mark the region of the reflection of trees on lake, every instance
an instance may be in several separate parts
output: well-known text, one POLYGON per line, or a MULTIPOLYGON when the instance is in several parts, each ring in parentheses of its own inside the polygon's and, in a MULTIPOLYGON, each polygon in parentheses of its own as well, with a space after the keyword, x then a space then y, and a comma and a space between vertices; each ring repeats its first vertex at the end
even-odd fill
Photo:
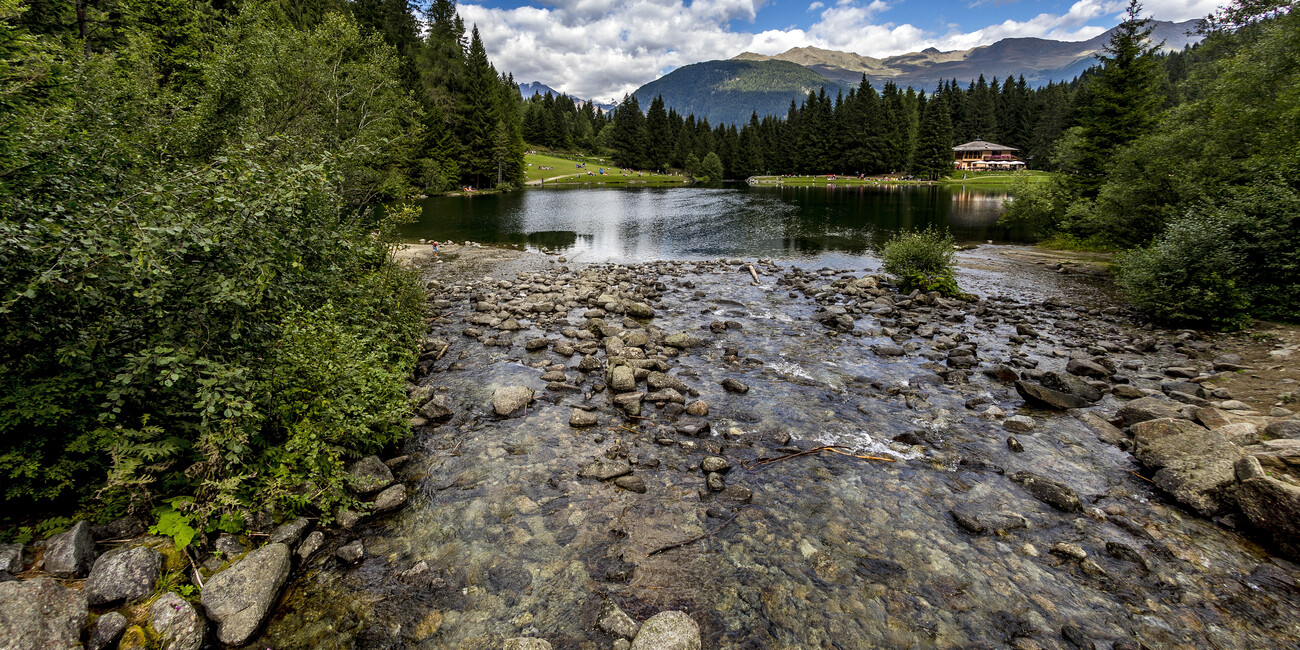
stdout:
POLYGON ((958 241, 1017 240, 1019 234, 996 225, 1003 192, 932 185, 917 186, 883 185, 879 186, 796 187, 656 188, 551 189, 469 197, 436 197, 423 202, 423 220, 403 227, 402 235, 408 239, 470 240, 488 243, 508 243, 584 255, 584 259, 693 259, 733 256, 815 257, 829 254, 862 255, 896 231, 933 225, 950 229, 958 241))

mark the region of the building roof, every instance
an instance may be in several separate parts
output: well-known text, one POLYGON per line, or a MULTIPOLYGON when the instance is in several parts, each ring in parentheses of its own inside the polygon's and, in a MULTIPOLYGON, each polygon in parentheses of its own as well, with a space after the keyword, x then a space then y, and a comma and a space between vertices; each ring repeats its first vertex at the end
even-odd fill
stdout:
POLYGON ((996 144, 981 140, 976 140, 953 147, 954 151, 1018 151, 1017 148, 996 144))

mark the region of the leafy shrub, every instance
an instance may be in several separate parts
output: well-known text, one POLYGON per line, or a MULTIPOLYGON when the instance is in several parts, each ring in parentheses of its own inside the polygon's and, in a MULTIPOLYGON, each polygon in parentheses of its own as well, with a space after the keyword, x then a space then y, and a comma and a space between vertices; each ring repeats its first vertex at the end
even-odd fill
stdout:
POLYGON ((918 289, 924 292, 937 291, 946 296, 958 296, 963 295, 955 280, 952 258, 954 253, 954 241, 950 233, 929 227, 919 231, 900 231, 889 238, 880 249, 883 267, 886 272, 899 277, 904 291, 918 289))
POLYGON ((1038 181, 1029 177, 1019 176, 1013 179, 1010 191, 1010 199, 1004 203, 1003 213, 999 220, 1000 225, 1025 228, 1036 238, 1045 237, 1058 230, 1061 224, 1070 194, 1058 179, 1038 181))
POLYGON ((1231 246, 1230 229, 1217 217, 1189 216, 1173 223, 1149 247, 1133 250, 1118 256, 1115 268, 1116 282, 1127 299, 1140 309, 1163 321, 1178 324, 1206 324, 1221 328, 1240 327, 1250 303, 1248 297, 1235 279, 1237 272, 1237 255, 1231 246))

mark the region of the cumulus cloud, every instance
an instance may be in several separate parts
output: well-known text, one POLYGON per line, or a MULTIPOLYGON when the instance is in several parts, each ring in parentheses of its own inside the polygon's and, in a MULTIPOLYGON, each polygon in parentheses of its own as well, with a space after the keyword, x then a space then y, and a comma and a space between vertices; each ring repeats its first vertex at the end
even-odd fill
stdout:
MULTIPOLYGON (((521 82, 539 81, 577 97, 603 101, 615 100, 677 67, 702 61, 729 58, 745 51, 776 55, 793 47, 812 46, 880 57, 935 47, 942 50, 966 49, 1010 37, 1040 37, 1061 40, 1086 40, 1114 25, 1125 4, 1122 0, 1077 0, 1062 14, 1043 13, 1024 21, 1008 20, 969 31, 953 28, 937 31, 887 20, 892 4, 881 0, 855 0, 815 1, 807 7, 817 18, 805 28, 795 26, 752 33, 732 30, 733 23, 754 23, 765 0, 639 0, 538 0, 538 6, 495 8, 471 3, 458 6, 466 25, 476 24, 495 65, 521 82)), ((1164 20, 1184 20, 1206 15, 1219 3, 1215 0, 1146 0, 1146 12, 1164 20)))

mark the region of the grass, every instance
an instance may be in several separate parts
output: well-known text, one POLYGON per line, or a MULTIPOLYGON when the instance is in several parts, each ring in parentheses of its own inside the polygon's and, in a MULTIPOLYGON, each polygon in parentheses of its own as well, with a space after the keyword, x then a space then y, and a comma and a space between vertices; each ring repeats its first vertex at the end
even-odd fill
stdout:
POLYGON ((544 185, 560 184, 571 185, 664 185, 685 183, 687 179, 684 175, 672 174, 658 174, 650 172, 638 171, 627 173, 606 159, 595 157, 574 155, 562 157, 546 154, 530 153, 525 155, 527 182, 544 181, 544 185), (577 164, 585 164, 587 168, 581 169, 577 168, 577 164), (598 171, 602 169, 606 172, 603 176, 598 171), (540 167, 552 167, 552 169, 540 169, 540 167))
MULTIPOLYGON (((901 175, 886 175, 872 176, 865 179, 841 176, 833 179, 827 174, 799 176, 757 176, 754 180, 759 185, 809 186, 825 186, 829 185, 844 186, 875 185, 885 184, 892 185, 911 185, 931 183, 931 181, 913 180, 901 180, 901 175)), ((1034 182, 1042 182, 1052 177, 1052 173, 1026 170, 1018 172, 965 172, 966 179, 959 175, 934 182, 940 184, 971 185, 992 188, 1009 188, 1013 180, 1020 178, 1027 178, 1034 182)))
POLYGON ((1051 250, 1098 253, 1107 253, 1118 252, 1119 248, 1111 244, 1092 238, 1086 239, 1063 233, 1058 233, 1037 243, 1039 247, 1051 250))

